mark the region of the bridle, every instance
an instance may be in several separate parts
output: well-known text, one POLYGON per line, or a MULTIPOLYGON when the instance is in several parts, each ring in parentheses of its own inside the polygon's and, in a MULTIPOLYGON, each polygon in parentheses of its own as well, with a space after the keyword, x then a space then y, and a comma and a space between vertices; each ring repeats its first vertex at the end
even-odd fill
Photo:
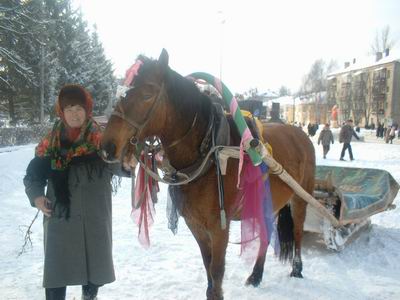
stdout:
MULTIPOLYGON (((164 81, 161 86, 158 94, 152 105, 148 111, 147 112, 143 123, 139 123, 127 117, 123 108, 120 100, 117 104, 117 107, 115 107, 119 110, 114 110, 111 115, 117 116, 126 122, 132 127, 135 129, 135 132, 130 139, 130 143, 133 145, 137 145, 138 143, 138 138, 144 128, 148 123, 151 119, 151 116, 155 110, 159 105, 161 102, 161 97, 164 92, 165 92, 164 81)), ((156 84, 149 84, 147 85, 152 85, 158 87, 160 86, 156 84)))
MULTIPOLYGON (((147 84, 158 87, 160 87, 159 92, 157 96, 152 105, 146 114, 145 118, 143 123, 139 123, 127 117, 123 108, 120 100, 117 104, 117 109, 119 110, 114 110, 111 115, 117 116, 126 122, 135 129, 135 133, 132 136, 129 141, 132 145, 136 146, 139 142, 138 138, 146 125, 147 125, 151 118, 151 116, 161 102, 161 97, 165 92, 165 86, 163 81, 161 88, 158 84, 152 83, 147 84)), ((177 145, 190 134, 196 123, 197 119, 197 111, 190 127, 186 133, 181 137, 168 145, 164 145, 164 149, 172 148, 177 145)))

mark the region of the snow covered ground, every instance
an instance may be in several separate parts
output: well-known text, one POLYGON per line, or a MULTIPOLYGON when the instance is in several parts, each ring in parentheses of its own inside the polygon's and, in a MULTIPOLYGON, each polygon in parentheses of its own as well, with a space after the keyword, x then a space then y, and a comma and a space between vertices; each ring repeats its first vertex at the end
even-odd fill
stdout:
MULTIPOLYGON (((263 281, 258 288, 245 287, 244 283, 252 268, 239 256, 240 245, 230 244, 228 248, 224 285, 225 299, 348 299, 400 299, 400 208, 373 216, 371 229, 339 253, 328 251, 310 239, 306 239, 303 249, 303 271, 304 279, 295 279, 288 276, 291 269, 289 265, 282 265, 270 250, 267 256, 263 281)), ((157 214, 151 232, 151 247, 147 250, 143 249, 137 241, 137 229, 130 217, 130 180, 126 178, 114 199, 113 213, 114 259, 117 281, 100 289, 99 300, 136 299, 205 299, 206 277, 198 246, 181 218, 178 233, 175 237, 168 229, 165 213, 166 203, 166 186, 161 186, 160 200, 156 207, 157 214)), ((44 299, 44 291, 41 286, 42 276, 42 233, 41 216, 33 226, 33 247, 21 256, 17 257, 23 243, 24 226, 30 223, 36 212, 29 204, 24 192, 22 181, 26 167, 33 154, 34 145, 16 147, 0 148, 0 205, 2 209, 0 220, 0 299, 44 299)), ((400 183, 400 146, 381 143, 352 143, 355 161, 339 162, 341 145, 335 142, 326 160, 322 159, 322 148, 316 144, 317 164, 377 168, 388 170, 400 183)), ((80 287, 69 287, 67 291, 67 299, 80 299, 80 287)), ((231 231, 231 241, 237 241, 239 234, 239 223, 235 223, 231 231)), ((400 194, 394 202, 400 206, 400 194)))

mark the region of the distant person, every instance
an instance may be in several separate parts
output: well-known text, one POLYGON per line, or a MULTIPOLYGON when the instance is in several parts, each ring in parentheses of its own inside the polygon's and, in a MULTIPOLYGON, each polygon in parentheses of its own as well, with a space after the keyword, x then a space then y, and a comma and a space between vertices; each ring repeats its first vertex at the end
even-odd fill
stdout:
POLYGON ((316 129, 315 124, 309 123, 307 127, 308 135, 309 136, 313 137, 315 135, 316 131, 316 129))
POLYGON ((379 123, 378 121, 377 133, 377 137, 379 138, 383 138, 384 136, 384 127, 383 123, 379 123))
POLYGON ((375 130, 375 125, 373 121, 370 126, 370 128, 371 130, 375 130))
POLYGON ((376 130, 376 137, 379 138, 380 136, 381 126, 383 126, 379 123, 381 122, 378 122, 376 130))
POLYGON ((383 122, 381 125, 379 137, 382 138, 384 137, 385 128, 383 122))
POLYGON ((313 125, 314 129, 314 136, 316 134, 319 128, 319 124, 317 123, 316 123, 313 125))
POLYGON ((388 128, 385 127, 384 134, 384 141, 387 143, 389 143, 389 136, 391 128, 391 126, 386 127, 388 128))
POLYGON ((332 143, 333 145, 334 141, 334 140, 332 132, 328 123, 324 125, 324 127, 320 133, 318 140, 318 146, 321 142, 322 143, 323 151, 323 158, 326 159, 326 156, 330 149, 330 144, 332 143))
POLYGON ((351 119, 347 120, 345 125, 343 125, 340 131, 339 138, 339 142, 344 144, 341 153, 340 160, 344 162, 345 151, 348 149, 350 160, 353 161, 354 159, 352 151, 351 144, 350 145, 353 136, 359 140, 359 138, 353 128, 353 122, 351 119))
POLYGON ((388 141, 389 139, 390 144, 393 144, 393 139, 395 138, 396 134, 396 127, 393 125, 392 125, 389 132, 389 136, 388 141))
POLYGON ((308 136, 311 136, 312 130, 312 125, 310 122, 307 126, 307 130, 308 136))

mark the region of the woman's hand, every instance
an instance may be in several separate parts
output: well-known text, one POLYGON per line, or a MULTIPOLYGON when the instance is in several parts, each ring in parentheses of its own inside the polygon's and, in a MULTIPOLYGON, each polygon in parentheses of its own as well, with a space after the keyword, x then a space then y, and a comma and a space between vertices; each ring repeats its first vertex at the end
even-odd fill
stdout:
POLYGON ((47 216, 48 217, 52 216, 51 215, 52 210, 50 209, 51 201, 47 198, 44 196, 39 196, 41 197, 37 197, 34 201, 36 207, 43 212, 43 214, 47 216))

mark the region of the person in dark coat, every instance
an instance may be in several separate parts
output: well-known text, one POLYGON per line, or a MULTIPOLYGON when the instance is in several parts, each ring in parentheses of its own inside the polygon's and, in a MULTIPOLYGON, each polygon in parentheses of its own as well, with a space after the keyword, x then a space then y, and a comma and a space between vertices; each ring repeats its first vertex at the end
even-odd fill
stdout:
POLYGON ((373 121, 370 126, 370 128, 371 130, 375 130, 375 125, 373 121))
POLYGON ((78 85, 66 85, 60 91, 56 105, 57 114, 61 118, 55 122, 51 131, 40 142, 35 150, 35 156, 28 165, 24 181, 26 193, 32 206, 43 212, 44 240, 44 265, 43 284, 47 300, 56 300, 65 299, 67 285, 82 285, 82 299, 96 299, 99 286, 115 281, 112 254, 112 215, 111 204, 112 186, 111 182, 113 174, 129 176, 129 172, 123 170, 120 163, 108 164, 103 161, 99 155, 101 135, 100 126, 91 118, 93 102, 90 94, 82 87, 78 85))
POLYGON ((318 127, 318 124, 315 124, 309 123, 307 127, 308 133, 309 136, 313 137, 316 133, 318 129, 319 125, 318 127))
POLYGON ((308 136, 313 136, 314 135, 313 130, 313 126, 310 122, 307 127, 308 136))
POLYGON ((334 141, 334 140, 332 132, 330 129, 330 125, 327 123, 326 123, 323 129, 320 133, 318 140, 318 146, 321 142, 322 143, 323 151, 323 158, 325 159, 328 152, 329 152, 331 142, 333 145, 334 141))
POLYGON ((341 153, 340 160, 344 161, 345 159, 344 158, 346 149, 348 149, 350 158, 350 160, 354 160, 353 154, 352 152, 351 143, 350 145, 353 136, 359 140, 359 138, 353 128, 353 122, 351 119, 347 120, 345 125, 343 125, 340 131, 339 136, 339 142, 344 144, 341 153))
POLYGON ((381 130, 382 126, 380 122, 378 122, 376 130, 376 137, 379 138, 381 134, 381 130))
POLYGON ((397 126, 393 125, 389 128, 388 133, 389 131, 388 138, 388 142, 391 144, 393 144, 393 139, 395 138, 396 134, 396 127, 397 126))

